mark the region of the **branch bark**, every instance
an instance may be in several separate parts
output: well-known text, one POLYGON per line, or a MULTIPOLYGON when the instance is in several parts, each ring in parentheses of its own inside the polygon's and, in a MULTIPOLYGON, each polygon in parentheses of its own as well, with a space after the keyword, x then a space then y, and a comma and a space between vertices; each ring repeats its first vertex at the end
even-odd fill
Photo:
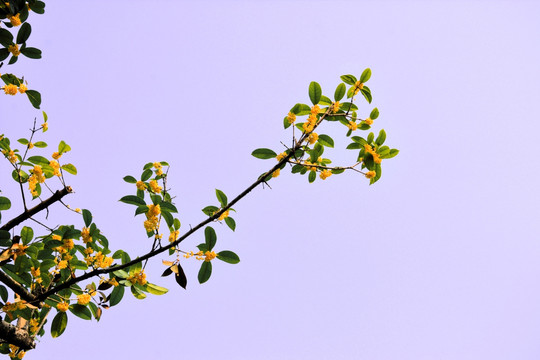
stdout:
POLYGON ((17 346, 23 350, 27 350, 34 349, 36 345, 34 339, 30 336, 26 330, 21 329, 14 325, 2 320, 0 323, 0 339, 10 344, 17 346))

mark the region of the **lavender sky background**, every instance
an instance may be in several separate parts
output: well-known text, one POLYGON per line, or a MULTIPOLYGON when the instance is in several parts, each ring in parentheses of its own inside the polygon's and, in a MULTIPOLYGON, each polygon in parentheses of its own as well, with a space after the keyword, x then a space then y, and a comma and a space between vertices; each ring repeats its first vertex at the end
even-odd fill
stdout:
MULTIPOLYGON (((332 95, 341 74, 359 74, 366 66, 372 69, 373 106, 360 102, 360 116, 367 116, 374 105, 382 112, 373 129, 386 128, 388 144, 401 150, 399 157, 383 162, 383 179, 373 187, 359 174, 348 173, 309 185, 306 178, 283 171, 271 189, 258 188, 236 207, 237 232, 218 225, 218 249, 232 249, 243 259, 239 265, 216 263, 209 283, 196 284, 197 261, 184 265, 189 278, 187 292, 177 286, 171 278, 158 278, 164 268, 159 258, 149 267, 151 281, 170 288, 169 294, 137 300, 128 293, 122 305, 105 312, 99 324, 70 316, 66 333, 56 340, 47 335, 27 359, 55 359, 68 348, 80 360, 101 358, 252 359, 354 359, 376 360, 469 359, 537 359, 540 355, 540 243, 538 239, 538 152, 540 72, 538 2, 502 1, 433 2, 198 1, 95 1, 88 3, 56 0, 48 2, 45 16, 33 16, 31 43, 45 51, 42 61, 24 59, 6 70, 24 76, 43 96, 43 108, 49 115, 50 131, 40 138, 53 146, 63 139, 74 149, 61 159, 75 163, 80 173, 67 179, 76 192, 66 200, 71 206, 90 209, 114 248, 127 249, 133 256, 149 249, 141 218, 133 218, 133 208, 116 201, 134 189, 121 178, 128 174, 139 176, 145 162, 166 160, 172 165, 168 177, 185 230, 205 219, 200 209, 215 202, 214 189, 219 188, 233 198, 275 162, 254 159, 249 153, 260 146, 281 150, 280 141, 289 141, 290 133, 282 129, 282 119, 295 102, 308 102, 308 82, 319 81, 326 95, 332 95)), ((26 136, 33 117, 39 116, 21 96, 0 98, 1 132, 14 139, 26 136)), ((345 150, 344 128, 336 126, 325 132, 334 135, 337 148, 327 154, 341 164, 354 161, 354 153, 345 150)), ((51 209, 50 224, 83 222, 79 217, 56 206, 51 209)), ((7 194, 12 188, 5 161, 0 164, 2 190, 7 194)), ((203 239, 200 233, 186 242, 189 250, 203 239)))

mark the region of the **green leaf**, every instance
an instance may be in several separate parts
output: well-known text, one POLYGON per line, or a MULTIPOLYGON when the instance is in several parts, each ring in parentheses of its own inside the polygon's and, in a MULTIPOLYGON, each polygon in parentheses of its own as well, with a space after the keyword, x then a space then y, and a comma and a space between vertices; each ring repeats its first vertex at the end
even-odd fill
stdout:
POLYGON ((361 89, 361 92, 365 98, 368 102, 369 103, 373 102, 372 101, 372 96, 370 90, 365 85, 363 89, 361 89))
POLYGON ((322 144, 323 146, 332 148, 334 147, 334 143, 333 139, 329 136, 324 134, 320 134, 322 135, 319 135, 318 142, 322 144))
POLYGON ((61 168, 67 172, 73 175, 77 175, 77 171, 76 167, 72 164, 69 163, 69 164, 62 165, 61 168))
POLYGON ((11 202, 9 198, 0 196, 0 211, 5 210, 7 210, 11 208, 11 202))
POLYGON ((215 245, 217 241, 217 236, 215 231, 212 227, 208 226, 205 229, 205 243, 207 246, 209 251, 213 250, 212 249, 215 245))
POLYGON ((310 99, 314 105, 318 104, 322 95, 322 90, 320 85, 316 82, 311 82, 309 86, 309 95, 310 99))
POLYGON ((129 204, 141 206, 142 205, 146 205, 145 201, 142 199, 136 196, 132 195, 127 195, 123 197, 118 201, 120 201, 129 204))
POLYGON ((148 292, 154 295, 162 295, 168 292, 168 289, 165 288, 154 284, 148 283, 146 285, 146 290, 147 288, 148 292))
POLYGON ((302 116, 310 113, 311 109, 308 105, 299 103, 296 103, 290 111, 296 115, 302 116))
POLYGON ((34 146, 38 148, 43 148, 47 147, 47 143, 46 143, 42 141, 37 141, 39 142, 34 143, 34 146))
POLYGON ((376 144, 381 145, 385 142, 386 138, 386 134, 384 129, 381 129, 378 136, 375 141, 376 144))
POLYGON ((8 292, 6 288, 2 285, 0 285, 0 296, 3 302, 6 302, 8 298, 8 292))
POLYGON ((341 83, 337 86, 334 96, 335 101, 339 101, 344 97, 346 92, 346 88, 345 84, 341 83))
POLYGON ((31 27, 29 23, 24 23, 20 28, 17 34, 16 43, 18 44, 22 44, 26 42, 29 37, 31 33, 31 27))
POLYGON ((236 225, 234 218, 228 217, 226 219, 225 217, 225 222, 229 228, 233 231, 235 231, 236 225))
POLYGON ((162 210, 171 213, 177 213, 178 211, 176 207, 176 206, 169 202, 163 201, 159 203, 162 210))
POLYGON ((210 277, 212 272, 212 263, 209 261, 203 261, 203 262, 198 273, 198 280, 200 284, 202 284, 209 280, 210 277))
POLYGON ((355 76, 351 75, 343 75, 339 78, 341 78, 341 80, 347 84, 351 85, 355 85, 355 84, 357 80, 355 76))
POLYGON ((44 166, 49 166, 49 160, 42 156, 33 156, 26 159, 30 162, 37 165, 44 166))
POLYGON ((92 222, 92 215, 90 211, 86 209, 83 209, 82 212, 84 222, 86 227, 89 227, 92 222))
POLYGON ((169 228, 173 226, 174 219, 170 212, 164 211, 163 212, 162 210, 161 215, 166 222, 169 228))
POLYGON ((62 140, 63 141, 60 141, 58 148, 58 152, 61 154, 68 152, 71 150, 71 147, 62 140))
POLYGON ((225 262, 232 264, 236 264, 240 262, 238 255, 231 251, 225 250, 226 251, 222 251, 217 254, 218 255, 217 258, 225 262))
POLYGON ((132 176, 128 175, 129 176, 126 176, 122 179, 128 183, 130 183, 134 184, 138 181, 132 176))
POLYGON ((141 176, 141 180, 143 181, 147 181, 152 176, 153 172, 151 169, 145 169, 142 174, 141 176))
POLYGON ((273 150, 265 148, 261 148, 254 150, 251 155, 257 158, 262 159, 271 159, 276 157, 277 155, 273 150))
POLYGON ((42 57, 42 53, 41 50, 38 49, 33 47, 27 47, 25 48, 21 48, 20 50, 21 54, 22 54, 29 58, 34 59, 39 59, 42 57))
POLYGON ((219 208, 215 206, 208 206, 202 209, 203 213, 204 213, 208 216, 212 216, 215 212, 219 210, 219 208))
MULTIPOLYGON (((6 59, 10 54, 10 53, 6 48, 2 48, 1 50, 0 48, 0 61, 2 61, 6 59)), ((1 28, 0 30, 2 30, 1 28)))
POLYGON ((110 305, 111 307, 117 305, 122 299, 124 295, 125 291, 125 287, 120 285, 118 286, 116 286, 112 291, 110 297, 110 305))
POLYGON ((227 196, 220 190, 218 189, 216 189, 216 196, 222 207, 223 207, 227 206, 228 202, 227 196))
POLYGON ((398 155, 399 151, 398 149, 391 149, 389 153, 385 158, 388 158, 386 159, 392 158, 398 155))
POLYGON ((315 181, 316 177, 316 171, 310 171, 309 175, 308 176, 309 183, 311 183, 315 181))
POLYGON ((354 142, 350 144, 345 148, 351 150, 356 150, 361 149, 364 147, 361 144, 354 142))
POLYGON ((146 294, 145 294, 138 289, 134 286, 131 286, 131 291, 134 297, 140 300, 144 299, 146 298, 146 294))
POLYGON ((368 68, 364 70, 360 78, 360 82, 363 83, 367 82, 370 79, 371 75, 371 70, 372 69, 368 68))
POLYGON ((371 112, 369 117, 373 120, 377 119, 379 116, 379 112, 378 108, 374 108, 371 112))
POLYGON ((23 138, 16 140, 23 145, 28 145, 29 141, 26 139, 23 138))
POLYGON ((187 278, 182 268, 179 262, 177 265, 177 272, 175 272, 175 280, 182 288, 186 289, 187 283, 187 278))
POLYGON ((54 339, 55 338, 59 336, 64 332, 67 325, 68 317, 67 319, 67 314, 64 312, 58 312, 54 318, 52 322, 51 329, 51 335, 54 339))
POLYGON ((320 99, 319 104, 324 105, 332 105, 332 103, 333 103, 331 99, 323 95, 322 95, 320 99))
POLYGON ((27 90, 25 93, 30 101, 34 108, 38 109, 40 108, 41 100, 41 95, 38 91, 32 90, 27 90))
POLYGON ((82 319, 85 320, 90 320, 92 319, 92 315, 90 310, 85 306, 78 304, 74 304, 69 307, 70 312, 82 319))
POLYGON ((179 219, 175 218, 173 222, 174 228, 175 230, 179 230, 181 226, 181 223, 179 219))
POLYGON ((21 240, 24 246, 25 245, 26 245, 33 239, 34 233, 32 228, 25 226, 24 226, 21 231, 21 240))

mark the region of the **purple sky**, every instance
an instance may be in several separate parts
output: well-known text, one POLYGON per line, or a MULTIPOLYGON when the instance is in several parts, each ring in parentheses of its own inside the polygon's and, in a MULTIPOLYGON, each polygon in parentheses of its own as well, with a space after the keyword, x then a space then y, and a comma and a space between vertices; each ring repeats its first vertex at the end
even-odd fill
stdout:
MULTIPOLYGON (((91 5, 57 0, 48 2, 46 16, 33 16, 31 43, 45 51, 42 61, 22 60, 8 71, 24 76, 43 96, 43 109, 49 114, 50 130, 42 139, 53 145, 64 139, 74 149, 62 158, 77 165, 80 174, 67 180, 77 192, 66 201, 73 207, 89 208, 113 247, 129 250, 132 255, 144 253, 149 247, 140 217, 133 219, 133 208, 116 201, 134 189, 121 180, 127 174, 139 176, 145 162, 165 160, 170 162, 169 180, 185 230, 205 219, 200 209, 215 202, 214 188, 221 189, 232 198, 275 162, 254 159, 249 153, 258 146, 280 150, 291 134, 282 129, 282 118, 296 102, 310 102, 306 91, 311 80, 320 82, 324 94, 332 96, 341 74, 359 74, 366 66, 372 69, 373 106, 360 102, 360 117, 367 116, 374 105, 381 110, 374 129, 386 128, 388 144, 401 150, 399 157, 383 162, 383 179, 369 188, 367 179, 351 172, 309 185, 306 178, 284 172, 268 189, 258 188, 236 207, 237 232, 218 225, 218 248, 236 251, 243 261, 237 265, 215 263, 213 277, 204 285, 196 284, 197 261, 187 262, 188 291, 179 288, 171 278, 159 278, 161 257, 149 267, 152 281, 170 288, 169 294, 140 301, 129 295, 121 305, 105 312, 99 324, 70 316, 66 333, 56 340, 47 335, 27 359, 55 359, 68 348, 80 360, 101 358, 254 359, 351 359, 374 360, 491 359, 537 359, 540 355, 540 244, 538 240, 538 152, 536 148, 539 118, 540 68, 538 2, 389 2, 329 2, 287 1, 275 2, 93 1, 91 5)), ((32 119, 38 115, 22 97, 0 97, 2 130, 13 139, 26 136, 32 119)), ((344 127, 326 125, 336 141, 336 150, 327 154, 343 165, 354 160, 354 154, 345 150, 344 127)), ((51 209, 50 224, 83 222, 58 206, 51 209)), ((202 233, 185 242, 188 250, 202 241, 202 233)), ((11 185, 4 176, 1 189, 8 194, 11 185)), ((5 175, 8 164, 1 162, 0 170, 5 175)))

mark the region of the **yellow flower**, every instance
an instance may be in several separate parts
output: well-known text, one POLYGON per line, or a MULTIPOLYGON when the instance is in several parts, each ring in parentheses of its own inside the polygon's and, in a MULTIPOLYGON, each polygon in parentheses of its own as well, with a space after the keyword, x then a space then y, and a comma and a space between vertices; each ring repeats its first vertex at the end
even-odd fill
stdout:
POLYGON ((349 129, 353 131, 357 130, 357 123, 354 121, 349 121, 349 124, 347 126, 349 129))
POLYGON ((333 174, 332 173, 330 170, 326 169, 324 170, 320 173, 320 177, 323 181, 324 180, 333 174))
POLYGON ((16 85, 12 84, 8 84, 4 86, 3 89, 5 93, 5 94, 10 95, 14 95, 17 93, 18 89, 16 85))
POLYGON ((204 261, 207 262, 209 262, 218 256, 217 255, 214 251, 206 251, 204 255, 205 255, 204 261))
POLYGON ((55 160, 51 160, 49 163, 49 165, 53 168, 54 172, 54 175, 59 176, 61 176, 60 170, 60 166, 58 162, 55 160))
POLYGON ((161 168, 160 168, 155 171, 155 172, 157 176, 159 176, 163 175, 163 172, 161 168))
POLYGON ((158 220, 157 217, 156 217, 146 220, 145 220, 143 224, 147 232, 151 232, 157 228, 157 224, 158 220))
POLYGON ((311 114, 318 114, 320 111, 320 107, 318 105, 314 105, 311 109, 310 112, 311 110, 311 114))
POLYGON ((179 230, 178 230, 171 232, 169 238, 169 242, 174 242, 177 238, 179 234, 179 230))
POLYGON ((150 187, 152 191, 153 192, 158 194, 161 193, 162 189, 163 188, 159 186, 156 180, 151 180, 149 183, 150 187))
POLYGON ((275 170, 272 174, 272 177, 275 178, 279 176, 280 174, 280 169, 275 170))
POLYGON ((337 101, 333 103, 332 108, 333 113, 337 113, 338 109, 339 110, 340 103, 341 102, 337 101))
POLYGON ((370 179, 375 177, 376 176, 376 172, 374 171, 369 171, 365 174, 366 178, 370 179))
POLYGON ((22 94, 26 93, 26 92, 28 89, 26 85, 25 84, 21 84, 19 87, 19 92, 22 94))
POLYGON ((91 247, 88 248, 84 250, 85 254, 92 254, 94 252, 93 248, 89 248, 91 247))
POLYGON ((7 156, 8 160, 12 163, 16 163, 18 159, 13 150, 10 150, 7 154, 7 156))
POLYGON ((77 296, 78 300, 78 304, 83 305, 87 305, 91 300, 91 296, 88 294, 82 294, 77 296))
POLYGON ((296 115, 294 114, 295 113, 289 112, 287 116, 287 119, 290 124, 294 123, 296 119, 296 115))
POLYGON ((58 267, 59 269, 63 269, 67 267, 67 261, 65 260, 63 260, 58 263, 58 267))
POLYGON ((149 204, 151 205, 148 205, 147 217, 150 218, 158 215, 161 214, 161 211, 159 203, 158 205, 149 204))
POLYGON ((9 15, 9 14, 6 16, 10 21, 13 26, 19 26, 21 25, 20 14, 18 13, 15 15, 9 15))
POLYGON ((48 130, 48 123, 46 122, 42 124, 43 133, 44 132, 48 130))
POLYGON ((116 287, 120 285, 119 284, 118 281, 114 278, 112 279, 111 279, 107 282, 110 284, 116 287))
POLYGON ((61 236, 59 235, 52 235, 52 240, 58 240, 58 241, 62 240, 61 236))
MULTIPOLYGON (((229 210, 227 210, 221 214, 218 219, 220 221, 221 221, 228 217, 229 215, 229 210)), ((278 171, 278 175, 279 175, 279 169, 276 171, 278 171)), ((275 176, 274 175, 273 173, 273 177, 275 177, 276 177, 277 175, 275 176)))
POLYGON ((303 124, 303 128, 304 132, 308 133, 314 130, 314 124, 310 123, 311 122, 307 122, 303 124))
POLYGON ((309 144, 313 144, 317 141, 319 137, 317 133, 312 133, 308 136, 308 140, 309 144))
POLYGON ((80 208, 76 208, 75 211, 75 212, 80 213, 81 213, 81 209, 80 208))
POLYGON ((143 269, 138 273, 133 274, 127 277, 129 278, 125 279, 127 280, 133 284, 137 284, 144 285, 147 283, 146 276, 143 269))
POLYGON ((69 308, 69 303, 67 303, 63 301, 64 302, 62 302, 58 304, 57 305, 57 310, 62 312, 66 312, 69 308))
POLYGON ((358 93, 362 88, 363 90, 364 84, 359 81, 357 81, 354 86, 354 95, 358 94, 358 93))
POLYGON ((31 267, 31 273, 33 277, 39 277, 40 275, 40 268, 37 268, 31 267))
POLYGON ((57 160, 63 155, 58 152, 54 152, 52 155, 53 159, 57 160))
POLYGON ((146 190, 147 187, 145 183, 144 182, 139 180, 139 181, 136 182, 136 186, 138 190, 146 190))
POLYGON ((84 226, 81 232, 81 236, 83 240, 84 243, 86 244, 93 241, 92 237, 90 235, 90 229, 85 227, 84 226))
POLYGON ((29 144, 28 142, 28 149, 32 149, 34 147, 34 143, 30 142, 29 144))
POLYGON ((64 239, 63 242, 64 245, 62 246, 65 248, 68 250, 69 250, 73 249, 74 245, 74 243, 72 239, 64 239))
POLYGON ((370 118, 365 119, 364 121, 366 124, 371 126, 373 124, 373 120, 370 118))
POLYGON ((279 154, 276 156, 276 158, 278 162, 282 160, 282 159, 288 155, 286 154, 288 153, 284 152, 279 154))
POLYGON ((153 164, 154 168, 159 169, 163 168, 162 167, 161 163, 159 162, 154 162, 153 164))
POLYGON ((20 52, 17 44, 13 44, 8 46, 8 51, 13 54, 12 55, 16 57, 20 55, 20 52))

